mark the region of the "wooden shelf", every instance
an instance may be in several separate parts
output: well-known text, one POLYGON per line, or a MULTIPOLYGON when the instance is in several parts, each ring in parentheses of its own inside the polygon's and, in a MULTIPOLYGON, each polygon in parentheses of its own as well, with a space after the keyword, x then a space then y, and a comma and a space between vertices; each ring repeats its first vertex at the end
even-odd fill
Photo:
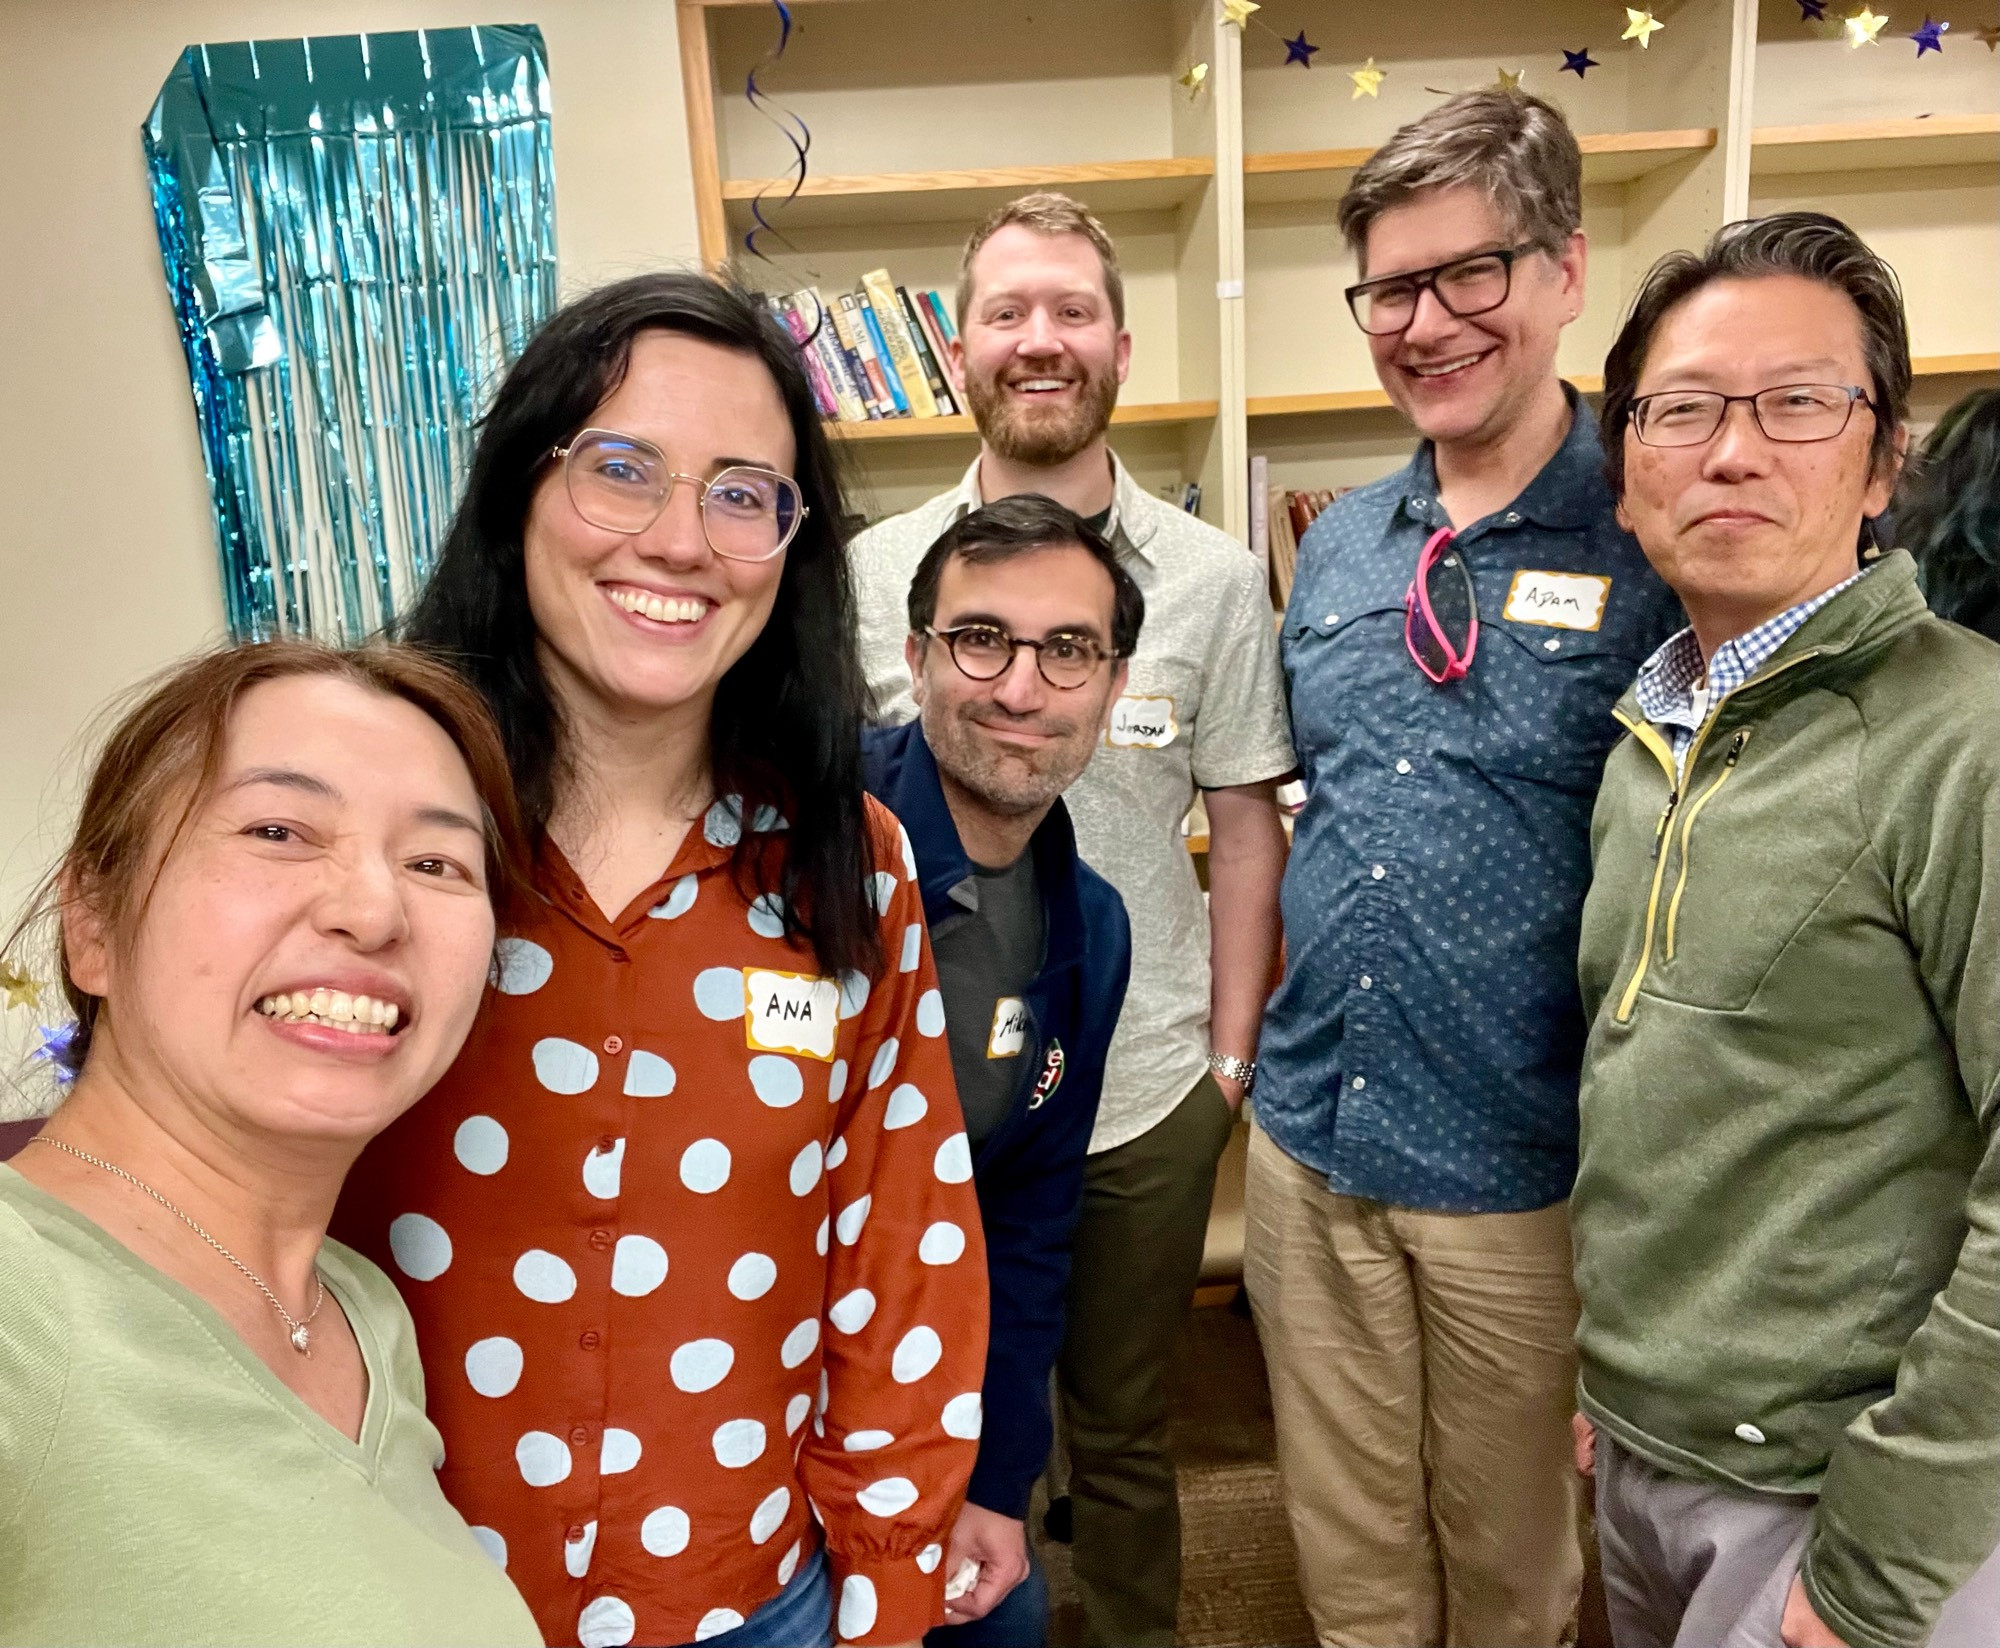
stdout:
MULTIPOLYGON (((1392 406, 1387 394, 1377 388, 1323 393, 1248 397, 1247 412, 1251 418, 1319 415, 1382 410, 1392 406)), ((1584 394, 1596 394, 1602 389, 1601 376, 1578 374, 1566 380, 1584 394)))
POLYGON ((1912 361, 1913 372, 1918 377, 2000 372, 2000 352, 1985 352, 1921 357, 1914 357, 1912 361))
MULTIPOLYGON (((1374 151, 1372 146, 1254 154, 1244 156, 1245 200, 1255 204, 1336 196, 1374 151)), ((1624 182, 1713 148, 1718 138, 1715 127, 1584 135, 1579 138, 1585 182, 1624 182)))
POLYGON ((1170 209, 1197 196, 1215 175, 1212 156, 1187 156, 1143 160, 962 170, 808 177, 796 198, 785 202, 790 179, 725 179, 720 186, 725 210, 732 224, 749 225, 751 201, 764 196, 766 217, 781 228, 932 222, 971 223, 992 207, 1031 189, 1058 189, 1075 196, 1100 214, 1170 209))
POLYGON ((1759 175, 1789 175, 1975 164, 2000 165, 2000 113, 1875 120, 1845 123, 1760 127, 1752 132, 1752 171, 1759 175))
MULTIPOLYGON (((958 437, 978 438, 973 418, 963 415, 925 419, 899 418, 863 422, 827 421, 824 426, 831 437, 844 441, 916 440, 958 437)), ((1114 410, 1111 421, 1114 426, 1154 425, 1197 422, 1215 417, 1219 409, 1218 401, 1199 401, 1122 405, 1114 410)))

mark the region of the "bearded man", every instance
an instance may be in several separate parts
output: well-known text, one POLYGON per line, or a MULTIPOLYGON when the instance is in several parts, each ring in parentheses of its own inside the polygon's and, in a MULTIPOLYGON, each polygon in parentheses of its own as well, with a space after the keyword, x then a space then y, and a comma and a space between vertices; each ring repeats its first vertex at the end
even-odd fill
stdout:
POLYGON ((1275 967, 1285 839, 1272 791, 1293 765, 1270 608, 1256 563, 1240 543, 1137 486, 1104 439, 1132 351, 1116 249, 1100 223, 1070 198, 1041 192, 1000 207, 969 237, 961 267, 951 371, 980 429, 981 451, 957 488, 862 534, 852 546, 865 668, 882 717, 901 722, 916 714, 907 642, 912 573, 947 526, 996 499, 1036 492, 1067 506, 1107 541, 1144 598, 1147 621, 1110 710, 1103 748, 1065 796, 1082 858, 1124 896, 1134 938, 1130 983, 1107 1063, 1073 1246, 1065 1338, 1057 1369, 1065 1421, 1075 1573, 1088 1644, 1165 1645, 1174 1642, 1180 1567, 1178 1501, 1167 1441, 1168 1365, 1198 1277, 1217 1161, 1253 1075, 1258 1029, 1275 967), (1208 907, 1180 830, 1199 787, 1210 827, 1208 907))

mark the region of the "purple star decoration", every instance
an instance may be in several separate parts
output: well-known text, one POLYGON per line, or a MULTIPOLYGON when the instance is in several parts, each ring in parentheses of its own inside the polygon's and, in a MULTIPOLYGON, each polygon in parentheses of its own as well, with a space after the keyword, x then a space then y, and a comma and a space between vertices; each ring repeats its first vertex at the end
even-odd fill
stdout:
POLYGON ((32 1060, 51 1064, 59 1082, 66 1086, 72 1076, 67 1061, 77 1026, 71 1021, 55 1027, 38 1026, 40 1044, 30 1055, 32 1060))
POLYGON ((1563 50, 1564 63, 1560 72, 1575 72, 1581 80, 1590 68, 1601 66, 1598 61, 1590 57, 1588 47, 1575 51, 1563 50))
POLYGON ((1287 50, 1286 66, 1297 63, 1310 68, 1312 55, 1317 52, 1320 48, 1307 42, 1303 28, 1298 37, 1283 40, 1287 50))
POLYGON ((1801 12, 1800 21, 1805 22, 1826 20, 1826 0, 1796 0, 1801 12))
POLYGON ((1918 58, 1922 57, 1927 51, 1942 53, 1942 34, 1950 28, 1949 21, 1934 21, 1927 14, 1924 23, 1907 37, 1916 43, 1918 58))

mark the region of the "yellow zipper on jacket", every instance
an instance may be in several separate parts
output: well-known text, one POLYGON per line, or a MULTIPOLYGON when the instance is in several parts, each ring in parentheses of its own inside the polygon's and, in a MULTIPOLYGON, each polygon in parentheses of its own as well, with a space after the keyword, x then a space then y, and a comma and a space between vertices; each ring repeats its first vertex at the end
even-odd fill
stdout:
POLYGON ((1675 891, 1668 908, 1666 927, 1665 958, 1672 961, 1676 952, 1677 913, 1688 882, 1692 828, 1699 813, 1727 780, 1737 764, 1750 735, 1750 728, 1744 727, 1736 732, 1725 759, 1723 771, 1689 808, 1683 820, 1681 842, 1681 862, 1675 891))
MULTIPOLYGON (((1679 801, 1682 772, 1692 772, 1709 730, 1715 725, 1724 704, 1751 685, 1759 685, 1795 666, 1818 657, 1824 649, 1816 648, 1804 651, 1771 670, 1757 674, 1714 702, 1683 763, 1675 763, 1670 745, 1649 722, 1633 720, 1615 708, 1613 716, 1659 759, 1669 776, 1670 793, 1656 827, 1653 851, 1655 862, 1641 954, 1614 1016, 1617 1023, 1628 1023, 1650 964, 1666 858, 1663 848, 1679 801)), ((1686 837, 1684 832, 1682 886, 1686 876, 1686 837)), ((1719 779, 1701 798, 1703 803, 1723 781, 1719 779)), ((1731 766, 1740 754, 1740 745, 1732 753, 1731 766)), ((1681 891, 1677 886, 1676 905, 1681 891)))

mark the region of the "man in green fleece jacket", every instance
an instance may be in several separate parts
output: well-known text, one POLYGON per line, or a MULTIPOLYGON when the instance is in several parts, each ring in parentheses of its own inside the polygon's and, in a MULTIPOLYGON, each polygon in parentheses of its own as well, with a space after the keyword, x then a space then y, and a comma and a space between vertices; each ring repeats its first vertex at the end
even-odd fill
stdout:
POLYGON ((2000 648, 1927 613, 1907 554, 1872 547, 1906 441, 1908 339, 1895 275, 1837 220, 1799 212, 1724 228, 1703 254, 1673 253, 1651 271, 1605 366, 1604 442, 1622 520, 1687 609, 1692 626, 1656 652, 1616 712, 1630 733, 1610 754, 1593 824, 1594 882, 1585 907, 1580 974, 1592 1025, 1583 1075, 1581 1167, 1572 1202, 1581 1303, 1578 1468, 1595 1469, 1604 1575, 1619 1647, 1994 1648, 2000 1635, 2000 1034, 2000 648))

